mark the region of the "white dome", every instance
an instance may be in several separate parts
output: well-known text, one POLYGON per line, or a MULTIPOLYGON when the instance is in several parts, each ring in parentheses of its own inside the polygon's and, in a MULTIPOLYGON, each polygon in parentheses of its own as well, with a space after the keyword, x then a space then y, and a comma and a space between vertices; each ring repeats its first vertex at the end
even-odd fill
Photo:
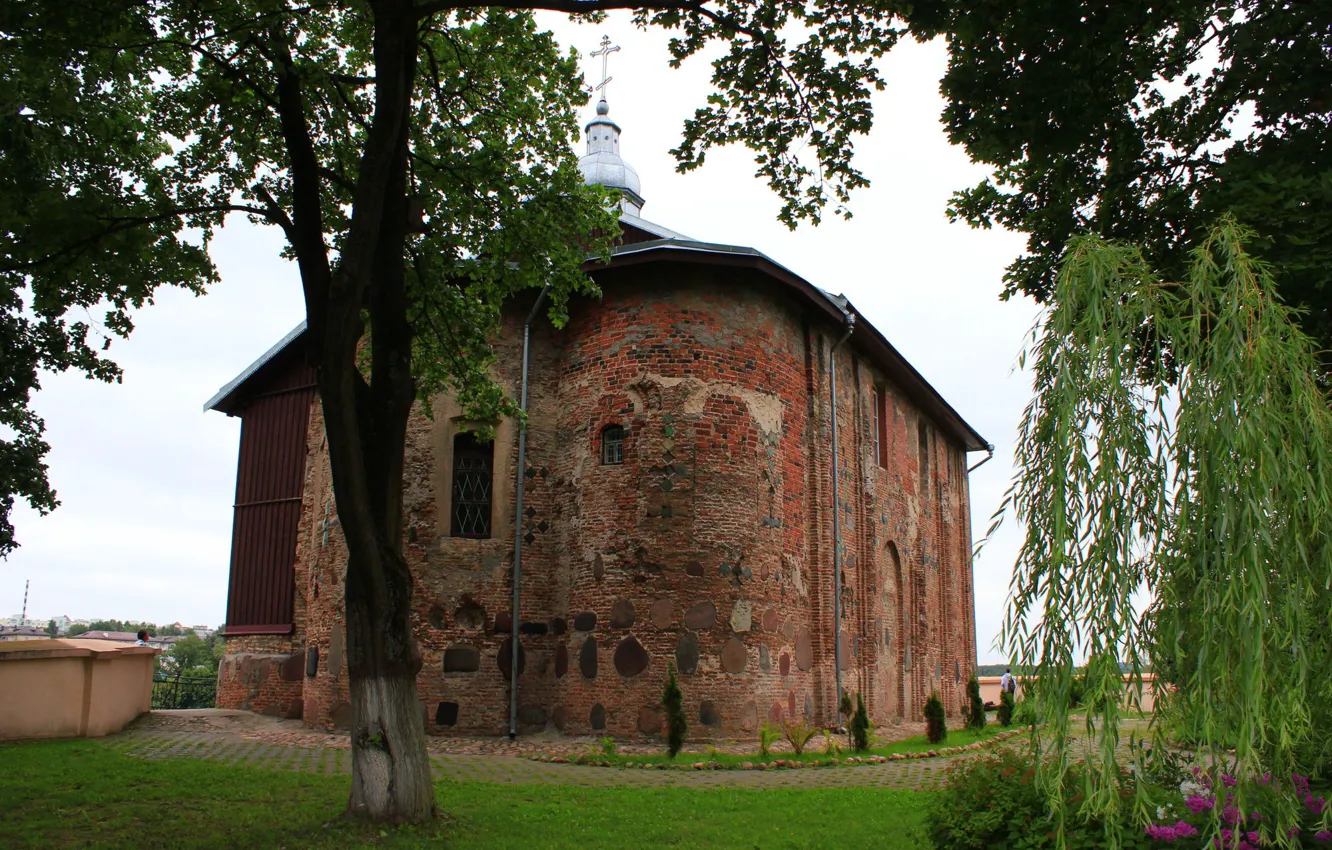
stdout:
POLYGON ((588 151, 578 162, 586 184, 621 190, 621 209, 638 216, 644 203, 641 193, 640 179, 636 171, 622 159, 619 153, 620 128, 606 116, 609 108, 603 99, 597 106, 598 117, 586 125, 588 151))

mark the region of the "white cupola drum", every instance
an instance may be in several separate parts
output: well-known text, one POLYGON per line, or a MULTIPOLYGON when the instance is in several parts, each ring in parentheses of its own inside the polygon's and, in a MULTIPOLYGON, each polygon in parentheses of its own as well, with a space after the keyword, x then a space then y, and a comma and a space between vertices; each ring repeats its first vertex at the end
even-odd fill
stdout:
POLYGON ((602 93, 596 108, 597 117, 586 125, 587 152, 579 161, 579 167, 583 174, 585 183, 618 190, 621 196, 620 206, 623 211, 636 216, 640 215, 644 204, 639 176, 620 156, 620 127, 608 117, 609 107, 606 97, 606 88, 611 79, 606 73, 609 54, 620 50, 619 46, 612 46, 608 37, 603 37, 600 50, 592 52, 593 57, 600 56, 603 61, 602 81, 594 88, 602 93))

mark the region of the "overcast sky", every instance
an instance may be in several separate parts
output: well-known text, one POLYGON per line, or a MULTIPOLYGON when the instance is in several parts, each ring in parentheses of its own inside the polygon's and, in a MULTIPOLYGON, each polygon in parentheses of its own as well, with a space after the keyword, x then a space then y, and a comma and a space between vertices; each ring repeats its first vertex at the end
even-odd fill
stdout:
MULTIPOLYGON (((978 231, 948 221, 944 211, 951 192, 977 182, 986 173, 947 143, 939 118, 943 105, 937 87, 947 61, 943 44, 902 43, 883 61, 889 89, 875 97, 875 130, 857 144, 857 163, 873 183, 852 196, 853 219, 789 231, 775 220, 780 204, 757 177, 746 150, 710 152, 707 166, 686 176, 675 173, 669 149, 677 144, 682 122, 708 94, 708 64, 696 60, 677 72, 668 69, 664 33, 636 31, 622 15, 600 25, 577 25, 553 14, 543 19, 565 43, 589 54, 605 32, 623 49, 611 58, 610 115, 623 129, 621 153, 642 177, 643 217, 701 240, 754 247, 826 290, 844 294, 996 449, 995 459, 971 474, 973 538, 980 541, 1011 477, 1011 456, 1018 420, 1031 392, 1029 378, 1016 370, 1017 354, 1038 310, 1029 300, 999 301, 1003 269, 1021 251, 1023 237, 1002 231, 978 231)), ((14 517, 21 548, 0 565, 0 616, 19 613, 26 579, 31 579, 29 617, 110 618, 217 625, 225 612, 239 420, 201 410, 210 396, 302 319, 303 308, 296 268, 278 257, 280 234, 233 219, 213 244, 222 282, 203 298, 163 289, 155 304, 139 312, 132 338, 111 348, 126 374, 123 385, 104 385, 73 375, 46 376, 34 405, 48 423, 50 476, 63 505, 45 519, 20 506, 14 517)), ((1009 521, 974 565, 980 663, 1003 660, 990 648, 999 626, 1020 531, 1009 521)), ((584 63, 589 84, 600 79, 599 60, 584 63)))

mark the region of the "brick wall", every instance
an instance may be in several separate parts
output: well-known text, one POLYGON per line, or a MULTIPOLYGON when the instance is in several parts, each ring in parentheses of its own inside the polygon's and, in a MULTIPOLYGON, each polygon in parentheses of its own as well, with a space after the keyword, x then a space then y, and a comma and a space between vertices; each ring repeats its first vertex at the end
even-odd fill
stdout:
MULTIPOLYGON (((567 328, 534 327, 524 517, 514 526, 518 431, 511 421, 496 424, 492 537, 484 540, 450 537, 453 438, 463 424, 460 410, 446 398, 434 403, 435 419, 414 415, 409 426, 405 491, 406 553, 417 579, 414 630, 424 658, 418 686, 429 731, 500 734, 508 730, 508 669, 514 535, 523 537, 519 729, 633 736, 660 733, 663 721, 658 707, 669 663, 677 665, 692 737, 751 736, 761 722, 804 716, 819 724, 835 720, 831 438, 827 364, 841 329, 812 319, 777 286, 756 273, 656 264, 599 274, 605 298, 575 302, 567 328), (626 429, 623 464, 601 464, 601 435, 608 424, 626 429)), ((918 711, 932 689, 955 716, 975 658, 964 456, 849 344, 836 350, 843 580, 843 687, 863 693, 876 723, 918 711), (882 466, 873 460, 871 404, 876 385, 887 393, 887 438, 882 466), (928 463, 922 476, 921 421, 928 463)), ((290 637, 229 639, 218 702, 288 715, 295 701, 307 722, 334 728, 349 720, 341 603, 346 554, 336 521, 318 404, 308 433, 310 451, 297 562, 297 632, 290 637), (269 657, 267 678, 259 680, 260 656, 269 657)), ((516 396, 526 304, 514 304, 498 344, 496 378, 516 396)))

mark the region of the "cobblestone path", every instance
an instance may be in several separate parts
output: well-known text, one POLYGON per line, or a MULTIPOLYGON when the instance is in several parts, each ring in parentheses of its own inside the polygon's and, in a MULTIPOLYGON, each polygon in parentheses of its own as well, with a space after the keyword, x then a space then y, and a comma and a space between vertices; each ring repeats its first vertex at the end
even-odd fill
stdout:
MULTIPOLYGON (((940 758, 826 768, 756 771, 653 770, 593 767, 569 764, 554 764, 501 755, 431 755, 436 777, 452 781, 512 784, 552 784, 593 787, 804 788, 877 787, 896 789, 932 789, 937 787, 950 759, 940 758)), ((128 731, 103 739, 107 747, 133 757, 154 759, 197 758, 235 765, 323 774, 350 774, 351 752, 344 748, 309 748, 247 741, 227 734, 145 729, 128 731)))

